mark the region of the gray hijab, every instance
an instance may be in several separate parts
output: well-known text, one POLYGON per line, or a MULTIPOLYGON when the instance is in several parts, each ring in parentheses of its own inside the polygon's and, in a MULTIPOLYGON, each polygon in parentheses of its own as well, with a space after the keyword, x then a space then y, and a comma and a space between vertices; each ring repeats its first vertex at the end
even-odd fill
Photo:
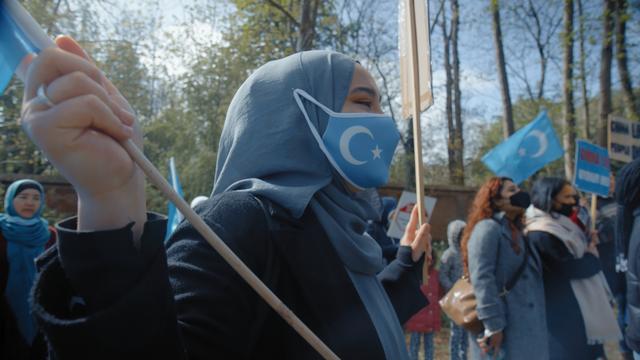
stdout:
MULTIPOLYGON (((230 105, 220 140, 213 195, 228 191, 247 191, 266 198, 285 208, 296 218, 300 218, 308 207, 315 214, 344 265, 373 322, 387 358, 402 359, 408 358, 401 327, 391 303, 376 275, 383 267, 382 251, 379 246, 364 230, 367 220, 376 218, 376 212, 368 201, 347 191, 316 142, 293 96, 293 89, 300 88, 334 111, 340 112, 349 89, 355 66, 354 60, 342 54, 326 51, 306 51, 270 62, 257 69, 239 88, 230 105)), ((328 115, 311 103, 305 101, 305 107, 310 119, 322 135, 327 125, 328 115)))

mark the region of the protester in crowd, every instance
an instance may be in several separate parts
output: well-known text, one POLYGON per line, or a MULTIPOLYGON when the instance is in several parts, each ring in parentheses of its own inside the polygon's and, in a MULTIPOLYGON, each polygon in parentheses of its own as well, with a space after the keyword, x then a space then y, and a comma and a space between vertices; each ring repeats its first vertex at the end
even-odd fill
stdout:
POLYGON ((596 229, 598 236, 598 242, 597 247, 600 263, 608 285, 615 299, 617 311, 616 310, 617 321, 623 335, 623 339, 619 343, 619 350, 623 360, 631 360, 633 355, 626 343, 625 331, 627 324, 626 287, 624 273, 616 271, 615 264, 615 228, 617 209, 617 205, 614 198, 615 182, 615 178, 612 173, 611 178, 609 195, 605 197, 597 197, 597 204, 596 229))
POLYGON ((615 191, 618 208, 616 222, 616 250, 619 262, 618 266, 619 270, 626 270, 626 285, 628 325, 626 332, 626 343, 632 351, 635 360, 640 360, 640 159, 637 159, 623 167, 619 173, 615 191))
POLYGON ((428 360, 434 359, 434 337, 440 331, 441 325, 441 313, 438 301, 442 295, 442 292, 439 283, 439 273, 435 266, 436 260, 435 253, 432 248, 430 259, 423 275, 424 282, 421 288, 422 293, 428 301, 428 305, 423 308, 412 316, 405 324, 405 330, 410 333, 409 355, 412 360, 418 360, 421 341, 423 339, 424 347, 424 355, 423 359, 428 360))
POLYGON ((584 360, 604 358, 602 343, 609 340, 618 340, 622 337, 609 301, 612 301, 599 261, 596 247, 597 235, 593 232, 588 236, 589 229, 584 230, 570 218, 576 210, 576 189, 567 181, 560 178, 547 177, 535 182, 532 192, 532 206, 526 213, 526 232, 536 258, 542 265, 544 283, 547 325, 549 333, 549 351, 551 359, 575 360, 584 360))
POLYGON ((493 177, 481 186, 474 199, 463 235, 461 248, 465 273, 469 274, 477 302, 477 314, 485 329, 482 334, 470 334, 469 338, 471 359, 501 358, 519 360, 543 360, 548 358, 546 325, 544 311, 544 295, 541 275, 528 253, 522 230, 523 225, 522 220, 525 210, 530 204, 530 197, 508 178, 493 177))
POLYGON ((388 264, 395 259, 398 249, 398 241, 388 236, 387 233, 389 226, 389 215, 396 207, 397 203, 396 199, 392 197, 380 197, 378 193, 375 189, 370 189, 378 196, 372 196, 373 202, 378 203, 376 207, 379 213, 379 217, 368 220, 365 231, 378 242, 382 250, 383 257, 388 264))
POLYGON ((36 274, 35 258, 43 252, 45 248, 55 243, 56 233, 41 216, 44 205, 44 191, 41 184, 33 180, 23 179, 12 183, 5 192, 4 208, 5 212, 0 214, 0 290, 2 294, 0 301, 0 359, 46 359, 46 345, 29 310, 29 296, 36 274))
MULTIPOLYGON (((460 247, 462 236, 466 223, 461 220, 454 220, 447 225, 447 237, 449 246, 442 255, 439 273, 439 280, 443 290, 443 294, 447 293, 458 279, 460 279, 463 273, 462 261, 460 247)), ((450 351, 451 360, 467 360, 468 336, 466 331, 461 327, 451 321, 451 329, 449 345, 450 351)))
MULTIPOLYGON (((366 221, 376 215, 369 202, 356 196, 360 188, 372 188, 385 183, 398 136, 394 121, 381 113, 379 92, 371 75, 358 63, 345 55, 327 51, 308 51, 272 61, 257 69, 243 84, 232 99, 221 136, 212 198, 197 207, 199 214, 223 240, 341 359, 408 359, 401 324, 426 303, 420 291, 421 261, 430 245, 430 228, 426 221, 418 228, 418 210, 414 210, 395 260, 384 269, 380 246, 364 232, 366 221), (347 123, 373 135, 352 139, 350 158, 367 156, 367 166, 350 167, 337 145, 347 123)), ((255 293, 187 222, 181 223, 163 248, 164 221, 145 209, 143 176, 118 142, 132 137, 133 116, 126 102, 69 37, 57 38, 59 48, 43 50, 30 66, 26 84, 22 123, 29 136, 74 186, 79 196, 79 217, 59 223, 59 248, 40 261, 41 273, 36 285, 33 309, 57 358, 118 359, 131 358, 312 359, 320 356, 255 293)))

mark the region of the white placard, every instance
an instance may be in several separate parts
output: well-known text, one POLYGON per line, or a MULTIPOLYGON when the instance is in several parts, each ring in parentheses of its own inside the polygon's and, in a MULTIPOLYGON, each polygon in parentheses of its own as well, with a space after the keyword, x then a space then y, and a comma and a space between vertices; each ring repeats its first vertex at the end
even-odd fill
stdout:
MULTIPOLYGON (((399 200, 398 205, 394 211, 390 213, 390 226, 388 230, 387 235, 392 238, 400 238, 404 235, 404 231, 410 219, 411 212, 416 202, 416 194, 413 192, 403 191, 399 200)), ((428 222, 436 203, 437 199, 429 196, 424 196, 424 205, 426 212, 428 222)))
POLYGON ((622 118, 610 116, 608 126, 609 144, 609 157, 614 160, 625 162, 630 162, 637 158, 640 158, 640 122, 628 121, 622 118))

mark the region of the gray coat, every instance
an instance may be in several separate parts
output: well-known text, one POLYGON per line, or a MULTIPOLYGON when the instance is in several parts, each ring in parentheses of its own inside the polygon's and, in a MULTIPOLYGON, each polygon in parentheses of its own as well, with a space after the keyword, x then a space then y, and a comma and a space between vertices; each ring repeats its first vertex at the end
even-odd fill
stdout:
MULTIPOLYGON (((478 222, 474 228, 468 243, 469 269, 471 281, 476 295, 478 316, 488 330, 493 331, 503 330, 504 337, 502 347, 506 353, 506 359, 529 360, 544 360, 549 358, 542 273, 531 256, 529 256, 527 265, 512 290, 504 297, 499 296, 505 283, 516 273, 524 258, 524 251, 517 255, 511 246, 511 231, 503 212, 494 216, 495 220, 487 219, 478 222)), ((470 334, 471 359, 482 359, 481 352, 476 342, 475 335, 470 334)), ((525 247, 524 239, 521 234, 518 239, 521 250, 525 247)))
POLYGON ((450 222, 447 228, 447 235, 449 246, 444 252, 441 258, 441 263, 439 271, 439 281, 445 293, 450 290, 453 285, 462 275, 463 271, 461 254, 460 249, 460 243, 463 231, 466 224, 464 221, 459 220, 455 220, 450 222))

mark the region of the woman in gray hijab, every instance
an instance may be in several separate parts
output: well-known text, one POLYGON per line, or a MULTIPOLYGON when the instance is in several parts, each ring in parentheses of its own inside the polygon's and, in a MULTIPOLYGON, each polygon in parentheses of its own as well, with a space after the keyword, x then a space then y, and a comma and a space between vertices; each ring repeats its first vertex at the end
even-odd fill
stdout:
MULTIPOLYGON (((421 260, 430 240, 428 224, 418 228, 415 210, 395 260, 384 268, 380 246, 364 232, 366 221, 377 215, 368 201, 357 195, 360 190, 384 185, 399 135, 391 118, 381 113, 378 90, 370 74, 349 57, 329 51, 309 51, 267 63, 255 71, 238 90, 230 105, 220 141, 213 196, 197 207, 199 215, 292 310, 341 358, 407 359, 401 323, 425 304, 419 289, 421 260)), ((35 286, 33 310, 56 358, 124 359, 129 358, 251 358, 304 359, 320 357, 260 299, 186 221, 182 223, 163 246, 164 219, 145 211, 143 177, 115 140, 138 139, 129 106, 109 81, 90 63, 73 39, 58 38, 59 49, 46 49, 34 60, 26 83, 24 115, 22 121, 29 136, 75 187, 79 196, 79 216, 59 223, 59 247, 39 260, 41 274, 35 286)))

